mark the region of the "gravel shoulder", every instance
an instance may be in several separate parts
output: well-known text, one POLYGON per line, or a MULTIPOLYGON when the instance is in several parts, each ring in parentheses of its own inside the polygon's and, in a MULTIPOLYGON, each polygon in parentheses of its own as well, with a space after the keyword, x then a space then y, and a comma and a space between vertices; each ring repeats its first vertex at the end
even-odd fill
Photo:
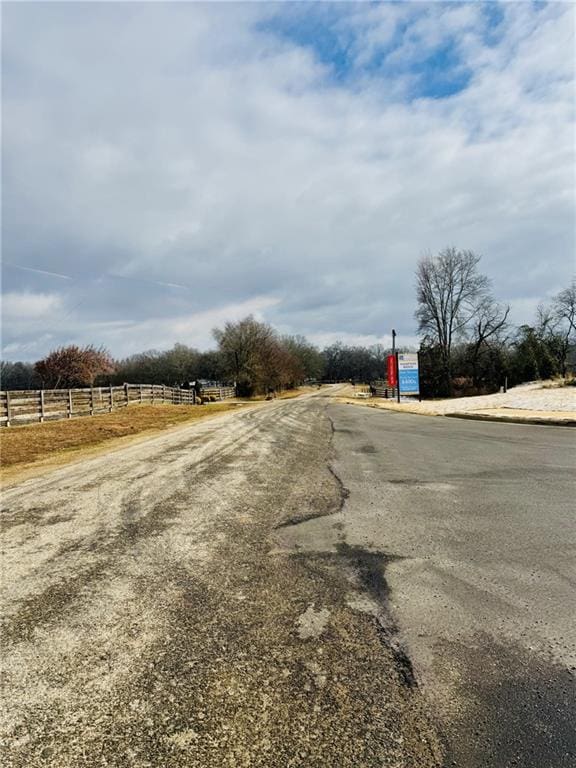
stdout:
POLYGON ((347 492, 333 470, 333 431, 323 396, 308 396, 206 421, 29 480, 4 492, 2 568, 3 652, 3 765, 10 768, 145 767, 307 766, 442 766, 443 750, 389 611, 384 559, 347 542, 337 522, 327 522, 341 511, 347 492), (315 518, 326 520, 335 539, 312 552, 294 544, 294 535, 315 518))
POLYGON ((216 403, 199 406, 158 404, 154 405, 135 405, 106 414, 99 414, 93 417, 81 417, 38 424, 20 425, 0 429, 1 452, 0 479, 3 488, 59 467, 129 445, 208 418, 213 418, 222 414, 257 405, 233 400, 222 403, 216 403))

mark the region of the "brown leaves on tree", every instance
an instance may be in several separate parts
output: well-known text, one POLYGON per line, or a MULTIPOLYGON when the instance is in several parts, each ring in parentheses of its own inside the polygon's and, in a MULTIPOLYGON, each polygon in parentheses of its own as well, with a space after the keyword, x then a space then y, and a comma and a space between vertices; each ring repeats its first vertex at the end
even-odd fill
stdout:
POLYGON ((71 345, 53 350, 44 358, 35 364, 35 371, 41 380, 43 388, 63 388, 93 386, 97 377, 111 373, 115 370, 111 356, 105 348, 89 345, 82 347, 71 345))

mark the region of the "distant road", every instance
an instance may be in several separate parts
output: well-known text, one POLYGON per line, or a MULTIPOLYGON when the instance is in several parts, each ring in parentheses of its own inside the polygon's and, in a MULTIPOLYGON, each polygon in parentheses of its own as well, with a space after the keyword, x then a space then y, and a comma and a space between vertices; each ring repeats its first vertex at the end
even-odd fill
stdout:
POLYGON ((395 414, 332 403, 327 386, 315 395, 274 403, 189 426, 24 483, 4 493, 2 566, 4 630, 3 766, 183 768, 399 766, 521 766, 537 768, 574 765, 573 723, 575 718, 573 604, 573 436, 561 428, 487 424, 395 414))

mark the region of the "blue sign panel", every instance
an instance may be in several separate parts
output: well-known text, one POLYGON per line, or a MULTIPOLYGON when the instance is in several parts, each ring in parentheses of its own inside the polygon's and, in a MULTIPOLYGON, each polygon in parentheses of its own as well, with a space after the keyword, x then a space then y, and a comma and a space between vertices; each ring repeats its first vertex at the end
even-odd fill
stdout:
POLYGON ((418 394, 419 390, 419 383, 418 370, 411 369, 407 370, 400 369, 399 373, 400 391, 405 394, 413 393, 418 394))

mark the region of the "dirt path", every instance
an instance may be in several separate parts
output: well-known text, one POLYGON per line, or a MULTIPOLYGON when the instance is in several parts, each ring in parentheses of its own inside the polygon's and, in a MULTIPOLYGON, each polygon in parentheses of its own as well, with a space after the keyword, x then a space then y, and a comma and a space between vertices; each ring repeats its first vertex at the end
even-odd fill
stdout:
POLYGON ((387 612, 387 594, 379 563, 348 547, 343 538, 328 551, 309 554, 284 546, 284 534, 300 521, 339 511, 346 491, 331 470, 332 430, 323 398, 313 396, 219 418, 29 481, 4 493, 2 569, 4 630, 3 669, 3 766, 22 768, 123 767, 328 766, 440 766, 442 751, 387 612))

